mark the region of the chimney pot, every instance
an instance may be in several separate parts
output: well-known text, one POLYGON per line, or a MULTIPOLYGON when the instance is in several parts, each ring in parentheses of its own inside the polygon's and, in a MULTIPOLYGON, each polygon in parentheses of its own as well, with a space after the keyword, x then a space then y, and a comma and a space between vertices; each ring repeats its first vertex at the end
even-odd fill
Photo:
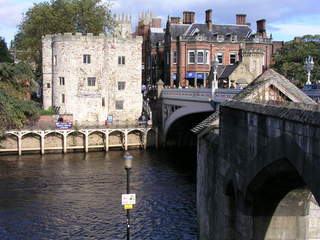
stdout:
POLYGON ((212 9, 209 9, 205 11, 206 18, 205 19, 206 24, 209 31, 212 31, 213 26, 212 25, 212 9))
POLYGON ((183 24, 191 24, 195 23, 195 12, 188 11, 184 11, 183 14, 183 24))
POLYGON ((246 23, 246 14, 237 14, 236 17, 236 24, 243 25, 247 24, 246 23))
POLYGON ((261 34, 264 39, 266 38, 266 20, 264 19, 260 19, 262 20, 258 20, 257 23, 257 32, 261 34))

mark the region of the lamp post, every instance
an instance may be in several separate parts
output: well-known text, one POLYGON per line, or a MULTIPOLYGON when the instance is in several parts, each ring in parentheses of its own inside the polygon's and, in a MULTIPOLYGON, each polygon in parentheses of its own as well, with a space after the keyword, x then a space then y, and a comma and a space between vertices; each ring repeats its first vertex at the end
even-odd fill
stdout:
POLYGON ((314 64, 313 58, 310 56, 308 56, 305 61, 305 64, 304 65, 306 69, 308 78, 306 85, 311 85, 311 71, 313 70, 314 64))
MULTIPOLYGON (((123 157, 124 157, 125 161, 125 168, 127 175, 127 194, 131 193, 130 192, 130 171, 132 167, 132 161, 133 157, 130 153, 126 152, 123 157)), ((130 209, 127 209, 127 240, 130 240, 130 209)))
POLYGON ((213 98, 215 90, 218 89, 217 73, 217 70, 219 62, 217 57, 215 54, 214 59, 212 62, 212 66, 213 70, 214 78, 212 82, 212 98, 213 98))

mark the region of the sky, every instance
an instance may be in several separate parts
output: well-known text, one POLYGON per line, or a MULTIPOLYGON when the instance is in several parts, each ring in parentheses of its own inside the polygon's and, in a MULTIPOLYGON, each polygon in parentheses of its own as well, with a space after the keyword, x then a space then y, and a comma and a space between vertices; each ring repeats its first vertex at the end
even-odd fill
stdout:
MULTIPOLYGON (((223 0, 109 0, 112 6, 111 9, 113 13, 120 14, 122 13, 131 14, 133 19, 133 24, 137 23, 138 13, 149 11, 153 13, 154 15, 163 19, 162 26, 165 27, 165 23, 168 16, 182 16, 182 11, 194 11, 196 14, 196 21, 199 23, 204 23, 205 14, 205 10, 212 9, 213 15, 213 22, 219 24, 235 24, 235 15, 239 13, 247 14, 247 22, 251 23, 252 29, 256 31, 256 21, 260 19, 266 19, 267 23, 267 34, 272 33, 273 39, 279 41, 287 41, 291 40, 296 36, 300 36, 308 34, 320 34, 320 0, 223 0)), ((0 36, 5 38, 8 44, 13 38, 17 31, 17 26, 21 21, 25 12, 36 3, 42 2, 45 0, 0 0, 0 36)))

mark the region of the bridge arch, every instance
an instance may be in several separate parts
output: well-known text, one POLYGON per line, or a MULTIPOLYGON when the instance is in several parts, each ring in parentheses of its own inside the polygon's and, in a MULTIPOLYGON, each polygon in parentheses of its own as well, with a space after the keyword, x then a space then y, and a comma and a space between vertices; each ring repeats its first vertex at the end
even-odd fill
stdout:
MULTIPOLYGON (((208 103, 209 104, 199 104, 195 105, 193 104, 189 106, 182 107, 173 112, 164 122, 163 131, 163 135, 165 140, 166 140, 168 132, 173 123, 180 119, 181 118, 186 116, 189 115, 200 113, 209 113, 214 111, 213 107, 208 103)), ((198 123, 196 122, 193 124, 195 125, 198 123)), ((198 122, 205 120, 203 119, 198 122)))
MULTIPOLYGON (((302 206, 309 206, 313 198, 316 203, 318 210, 320 210, 319 206, 320 192, 318 185, 320 178, 319 174, 320 168, 319 164, 311 159, 307 153, 303 150, 293 137, 285 134, 276 138, 272 138, 267 146, 257 153, 255 157, 244 166, 245 171, 240 175, 245 176, 241 181, 233 181, 239 173, 232 173, 224 185, 226 194, 236 202, 237 206, 237 212, 229 222, 229 226, 233 230, 232 234, 235 234, 240 228, 244 229, 251 234, 252 239, 284 239, 275 237, 281 234, 287 234, 286 236, 297 234, 291 239, 309 239, 300 237, 309 231, 306 215, 307 211, 302 206), (251 220, 246 221, 245 225, 239 226, 232 226, 232 222, 236 221, 237 215, 246 216, 251 216, 251 220), (235 183, 235 190, 230 192, 230 182, 235 183), (281 229, 275 227, 274 221, 282 223, 281 229), (297 219, 295 222, 291 221, 292 218, 297 219), (292 229, 298 229, 293 234, 292 229), (287 214, 282 216, 283 212, 287 214)), ((234 211, 232 205, 229 205, 226 212, 234 211)))

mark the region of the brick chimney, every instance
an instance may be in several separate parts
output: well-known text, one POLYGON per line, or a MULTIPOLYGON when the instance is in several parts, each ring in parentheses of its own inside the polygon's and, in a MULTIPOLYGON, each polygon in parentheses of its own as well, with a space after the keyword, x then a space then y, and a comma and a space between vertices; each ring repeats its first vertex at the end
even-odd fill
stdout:
POLYGON ((236 17, 236 24, 241 25, 245 25, 246 23, 246 14, 237 14, 236 17))
POLYGON ((154 28, 161 28, 161 18, 152 18, 152 25, 150 25, 154 28))
POLYGON ((264 19, 260 19, 262 20, 258 20, 257 23, 257 33, 260 33, 262 36, 262 38, 266 38, 266 20, 264 19))
POLYGON ((170 17, 170 23, 175 24, 180 24, 180 17, 170 17))
POLYGON ((195 12, 188 11, 184 11, 183 14, 183 24, 191 24, 195 23, 195 12))
POLYGON ((206 16, 205 20, 207 27, 209 31, 212 31, 213 26, 212 25, 212 9, 209 9, 205 11, 205 16, 206 16))

